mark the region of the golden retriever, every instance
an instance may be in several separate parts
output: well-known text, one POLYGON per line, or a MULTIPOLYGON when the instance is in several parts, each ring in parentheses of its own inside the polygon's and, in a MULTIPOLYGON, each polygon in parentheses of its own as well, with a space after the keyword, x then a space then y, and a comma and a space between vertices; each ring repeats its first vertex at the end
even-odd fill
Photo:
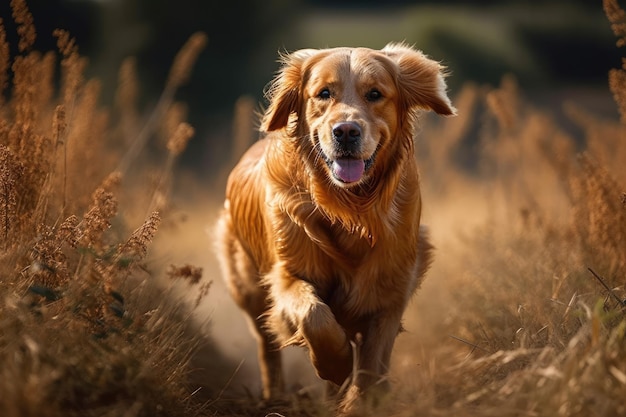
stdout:
POLYGON ((445 116, 456 113, 446 93, 443 66, 405 44, 390 44, 381 50, 359 48, 303 49, 282 57, 282 67, 266 92, 269 104, 261 122, 261 132, 266 136, 251 147, 229 175, 225 203, 218 225, 218 253, 227 283, 236 303, 246 312, 257 340, 264 398, 279 396, 284 385, 281 367, 281 346, 305 345, 319 377, 338 385, 346 384, 342 400, 348 407, 370 387, 385 380, 395 339, 400 331, 403 312, 429 264, 431 247, 420 228, 421 198, 414 148, 417 114, 426 109, 445 116))

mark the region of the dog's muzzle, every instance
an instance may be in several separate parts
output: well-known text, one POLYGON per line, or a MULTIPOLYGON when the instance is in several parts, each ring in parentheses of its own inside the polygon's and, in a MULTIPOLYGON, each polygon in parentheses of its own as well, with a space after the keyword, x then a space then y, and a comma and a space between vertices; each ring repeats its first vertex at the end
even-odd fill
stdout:
POLYGON ((341 122, 336 124, 332 128, 332 137, 334 141, 335 155, 339 156, 333 159, 324 154, 324 158, 334 178, 339 181, 346 184, 356 183, 362 179, 365 173, 373 164, 374 155, 367 159, 362 159, 355 156, 358 152, 361 144, 362 130, 358 123, 354 122, 341 122))

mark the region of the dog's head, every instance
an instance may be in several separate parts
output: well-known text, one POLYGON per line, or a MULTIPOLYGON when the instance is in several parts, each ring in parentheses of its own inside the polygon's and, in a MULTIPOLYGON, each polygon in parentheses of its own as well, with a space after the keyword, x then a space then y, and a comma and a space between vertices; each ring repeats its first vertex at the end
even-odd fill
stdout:
POLYGON ((317 50, 309 49, 297 51, 283 57, 281 69, 266 93, 270 103, 263 119, 261 129, 267 132, 286 128, 290 137, 305 141, 302 146, 307 152, 308 162, 316 167, 315 172, 323 171, 337 186, 347 188, 364 182, 388 161, 397 156, 399 149, 412 149, 414 117, 417 110, 432 110, 441 115, 451 115, 456 112, 446 94, 443 67, 420 52, 403 44, 389 44, 380 51, 364 48, 337 48, 317 50))

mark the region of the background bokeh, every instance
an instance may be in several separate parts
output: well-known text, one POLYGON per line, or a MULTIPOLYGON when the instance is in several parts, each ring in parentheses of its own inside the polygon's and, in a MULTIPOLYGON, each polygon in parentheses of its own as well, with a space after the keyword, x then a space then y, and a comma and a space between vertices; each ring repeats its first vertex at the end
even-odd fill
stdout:
MULTIPOLYGON (((202 31, 208 35, 208 45, 199 58, 190 82, 178 92, 177 98, 188 105, 190 122, 198 132, 184 156, 186 166, 204 175, 216 173, 230 150, 233 108, 237 99, 245 95, 262 105, 262 90, 277 69, 277 53, 306 47, 351 46, 383 47, 388 41, 407 41, 450 67, 449 85, 452 96, 468 81, 496 86, 504 74, 514 74, 524 92, 539 104, 559 112, 562 101, 567 98, 615 115, 606 86, 607 71, 620 65, 619 52, 600 3, 581 0, 528 1, 524 0, 492 1, 382 1, 258 0, 218 1, 181 0, 30 0, 29 4, 39 34, 36 47, 40 50, 53 50, 55 46, 51 32, 57 27, 67 29, 76 37, 81 53, 90 58, 89 72, 104 81, 103 100, 112 101, 119 65, 128 55, 137 57, 143 103, 146 113, 162 89, 173 57, 193 32, 202 31)), ((17 45, 11 19, 4 19, 11 46, 17 45)), ((0 16, 10 16, 9 1, 0 3, 0 16)))

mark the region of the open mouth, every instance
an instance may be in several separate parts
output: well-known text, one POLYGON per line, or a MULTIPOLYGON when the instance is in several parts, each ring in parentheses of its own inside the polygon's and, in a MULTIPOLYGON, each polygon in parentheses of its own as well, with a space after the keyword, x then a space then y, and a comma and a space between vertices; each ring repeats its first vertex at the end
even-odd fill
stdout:
POLYGON ((364 175, 372 166, 376 153, 376 151, 371 157, 365 160, 348 157, 344 157, 333 160, 326 157, 324 158, 334 178, 343 183, 349 184, 358 182, 362 179, 364 175))

